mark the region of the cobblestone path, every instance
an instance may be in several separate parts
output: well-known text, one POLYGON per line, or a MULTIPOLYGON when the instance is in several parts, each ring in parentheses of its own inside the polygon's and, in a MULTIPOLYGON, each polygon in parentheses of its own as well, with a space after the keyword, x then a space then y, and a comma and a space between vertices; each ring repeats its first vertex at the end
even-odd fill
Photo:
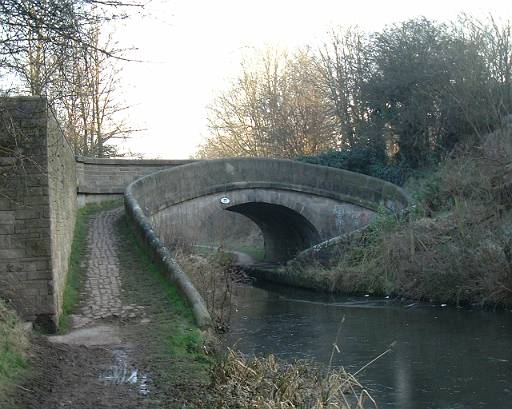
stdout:
POLYGON ((87 245, 88 260, 86 274, 81 313, 87 318, 96 320, 110 317, 133 318, 143 315, 143 307, 134 304, 128 305, 122 305, 121 298, 120 264, 118 256, 119 240, 115 227, 123 213, 124 208, 117 208, 112 210, 104 211, 91 218, 88 228, 87 245))

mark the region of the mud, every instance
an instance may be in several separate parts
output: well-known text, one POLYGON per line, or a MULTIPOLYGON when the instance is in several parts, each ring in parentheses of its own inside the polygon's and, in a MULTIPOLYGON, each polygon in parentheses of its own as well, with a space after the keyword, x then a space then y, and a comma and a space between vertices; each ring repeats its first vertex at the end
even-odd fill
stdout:
POLYGON ((95 346, 116 345, 121 344, 121 341, 118 327, 107 325, 99 325, 95 326, 89 327, 74 330, 65 335, 47 337, 50 343, 56 343, 91 347, 95 346))

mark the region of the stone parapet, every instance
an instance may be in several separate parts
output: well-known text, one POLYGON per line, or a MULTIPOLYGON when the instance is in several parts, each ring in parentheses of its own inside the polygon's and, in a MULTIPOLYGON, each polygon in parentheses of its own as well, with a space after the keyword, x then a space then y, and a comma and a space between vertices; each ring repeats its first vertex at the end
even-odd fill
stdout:
POLYGON ((78 195, 84 197, 83 203, 90 201, 86 199, 98 199, 105 198, 107 200, 115 195, 122 195, 127 185, 139 178, 163 169, 170 168, 194 162, 193 160, 147 160, 125 159, 104 159, 76 157, 77 173, 78 195))

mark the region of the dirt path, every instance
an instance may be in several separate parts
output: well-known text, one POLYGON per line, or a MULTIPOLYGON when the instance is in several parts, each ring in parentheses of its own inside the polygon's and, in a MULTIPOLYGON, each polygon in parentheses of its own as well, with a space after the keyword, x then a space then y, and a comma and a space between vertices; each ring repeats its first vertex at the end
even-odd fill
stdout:
POLYGON ((100 212, 91 218, 88 226, 85 283, 77 315, 72 316, 72 330, 66 335, 35 338, 35 350, 33 361, 34 374, 24 385, 20 385, 17 395, 7 408, 58 408, 80 409, 91 408, 174 408, 190 407, 188 402, 203 390, 207 378, 205 357, 202 353, 199 334, 192 324, 192 316, 175 293, 152 269, 136 249, 121 208, 100 212))

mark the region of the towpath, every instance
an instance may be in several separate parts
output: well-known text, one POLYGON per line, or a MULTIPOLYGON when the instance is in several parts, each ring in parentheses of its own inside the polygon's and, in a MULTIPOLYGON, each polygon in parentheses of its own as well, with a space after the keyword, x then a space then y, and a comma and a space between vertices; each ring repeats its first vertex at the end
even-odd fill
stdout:
POLYGON ((33 374, 25 384, 21 385, 17 395, 9 408, 67 409, 136 408, 181 408, 203 388, 206 381, 206 363, 201 361, 202 354, 199 335, 193 325, 192 317, 173 291, 152 271, 147 261, 141 260, 128 227, 124 220, 122 207, 99 212, 89 219, 85 255, 82 265, 84 284, 76 314, 71 316, 71 330, 68 334, 46 337, 36 337, 33 361, 33 374), (182 328, 186 336, 176 334, 176 327, 182 328))

